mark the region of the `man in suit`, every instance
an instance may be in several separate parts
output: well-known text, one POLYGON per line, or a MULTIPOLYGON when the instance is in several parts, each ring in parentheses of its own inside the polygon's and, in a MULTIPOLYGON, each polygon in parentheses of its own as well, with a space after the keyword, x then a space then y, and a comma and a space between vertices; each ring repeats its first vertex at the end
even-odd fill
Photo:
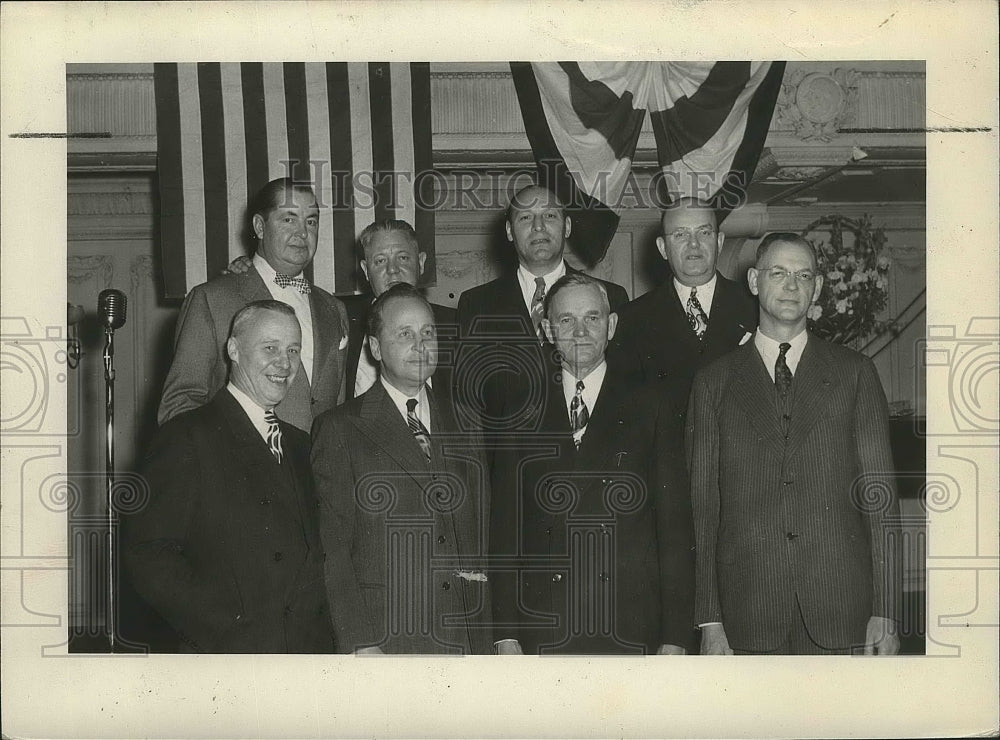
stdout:
POLYGON ((847 654, 854 652, 896 654, 899 644, 894 625, 900 587, 897 539, 889 529, 898 515, 888 429, 888 407, 877 373, 869 358, 806 332, 807 310, 820 294, 822 281, 811 245, 795 233, 776 233, 763 238, 748 277, 750 289, 760 299, 759 328, 751 341, 701 370, 694 380, 687 427, 696 536, 696 623, 702 627, 702 653, 847 654))
POLYGON ((168 621, 182 639, 182 652, 237 653, 331 653, 335 647, 323 579, 323 561, 309 467, 309 439, 306 433, 276 417, 275 408, 285 397, 300 371, 301 331, 293 309, 280 301, 254 301, 237 312, 226 348, 232 367, 229 382, 209 403, 175 417, 162 426, 143 466, 150 499, 140 511, 125 520, 126 543, 125 564, 139 594, 168 621))
POLYGON ((160 425, 180 413, 205 404, 224 386, 227 375, 226 341, 234 314, 252 301, 272 299, 286 303, 294 309, 303 331, 302 370, 277 410, 278 417, 308 432, 316 415, 344 400, 344 370, 347 341, 347 316, 341 301, 319 288, 308 283, 302 276, 303 269, 311 263, 317 247, 319 215, 316 197, 309 186, 286 178, 270 181, 250 203, 251 228, 258 245, 250 269, 241 274, 224 274, 194 288, 183 301, 175 336, 175 355, 165 383, 158 414, 160 425))
MULTIPOLYGON (((461 342, 455 380, 460 397, 482 412, 484 424, 493 427, 506 427, 507 420, 496 417, 497 409, 505 394, 512 392, 527 379, 540 377, 546 362, 541 346, 545 339, 541 324, 543 296, 562 275, 578 273, 564 261, 565 246, 572 229, 571 219, 555 195, 545 188, 533 184, 518 191, 509 204, 505 225, 507 240, 513 244, 518 266, 491 282, 463 291, 457 309, 461 342)), ((620 285, 602 281, 613 311, 628 301, 627 293, 620 285)))
POLYGON ((437 343, 432 309, 418 290, 408 284, 397 284, 377 297, 370 312, 368 336, 373 358, 380 363, 380 378, 367 392, 317 419, 313 435, 312 465, 320 502, 320 532, 327 554, 325 571, 338 649, 345 652, 426 653, 488 653, 491 645, 489 590, 484 571, 486 551, 486 519, 489 495, 481 446, 466 430, 466 421, 439 383, 427 385, 436 367, 437 343))
MULTIPOLYGON (((427 254, 419 249, 416 232, 407 221, 387 219, 369 224, 358 238, 361 252, 360 267, 370 286, 371 293, 343 298, 349 320, 349 341, 347 354, 346 385, 347 399, 359 396, 371 388, 377 378, 377 364, 372 358, 366 342, 368 317, 372 302, 390 287, 401 282, 416 286, 423 273, 427 254)), ((453 308, 431 303, 440 342, 449 336, 453 338, 456 331, 456 312, 453 308)), ((442 377, 441 351, 439 346, 439 362, 437 376, 442 377)))
POLYGON ((661 221, 662 233, 656 240, 657 249, 670 268, 673 278, 620 309, 618 334, 609 352, 609 361, 634 381, 665 380, 686 395, 696 370, 747 340, 757 324, 756 306, 745 287, 724 277, 716 271, 716 262, 724 242, 724 234, 718 229, 715 212, 709 204, 690 198, 682 198, 663 211, 661 221))
MULTIPOLYGON (((533 429, 498 447, 493 473, 493 504, 491 514, 491 565, 497 650, 500 654, 628 654, 682 654, 693 647, 693 534, 685 463, 682 451, 681 401, 662 386, 651 386, 636 392, 610 371, 604 353, 618 323, 603 285, 589 276, 573 273, 558 280, 546 295, 543 328, 557 350, 557 360, 543 378, 543 394, 527 424, 533 429)), ((524 399, 509 399, 519 407, 524 399)))

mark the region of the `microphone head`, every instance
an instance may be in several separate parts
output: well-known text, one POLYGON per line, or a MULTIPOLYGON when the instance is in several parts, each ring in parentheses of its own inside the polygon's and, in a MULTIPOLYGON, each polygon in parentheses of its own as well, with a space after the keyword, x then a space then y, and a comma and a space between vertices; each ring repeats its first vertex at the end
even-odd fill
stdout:
POLYGON ((121 328, 126 322, 126 297, 121 291, 114 289, 105 289, 99 294, 98 305, 98 314, 103 325, 107 328, 114 330, 121 328))

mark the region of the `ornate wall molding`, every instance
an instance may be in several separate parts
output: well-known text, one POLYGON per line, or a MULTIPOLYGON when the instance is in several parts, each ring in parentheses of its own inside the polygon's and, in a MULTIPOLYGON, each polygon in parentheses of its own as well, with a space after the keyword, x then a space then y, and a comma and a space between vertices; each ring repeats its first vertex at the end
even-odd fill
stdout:
MULTIPOLYGON (((903 132, 923 128, 925 117, 924 73, 917 62, 857 62, 849 66, 829 62, 789 63, 769 139, 782 133, 800 144, 833 141, 852 130, 903 132)), ((528 146, 510 72, 505 64, 495 63, 433 64, 431 77, 434 148, 438 153, 514 149, 527 151, 528 146)), ((82 65, 67 75, 68 131, 112 134, 110 139, 69 140, 69 154, 155 152, 155 103, 151 65, 82 65)), ((647 116, 639 141, 640 150, 656 149, 647 116)), ((907 136, 899 132, 888 136, 907 136)))
POLYGON ((101 288, 107 288, 111 285, 114 269, 114 258, 109 255, 89 255, 85 256, 67 256, 67 276, 69 284, 78 284, 87 282, 95 279, 101 288))

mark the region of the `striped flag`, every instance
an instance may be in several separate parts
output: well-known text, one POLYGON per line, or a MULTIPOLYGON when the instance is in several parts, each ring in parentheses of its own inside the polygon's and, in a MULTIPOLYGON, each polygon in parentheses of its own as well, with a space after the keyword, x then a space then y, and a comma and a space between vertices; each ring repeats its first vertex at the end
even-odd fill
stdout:
POLYGON ((541 179, 568 204, 574 220, 571 241, 578 256, 591 265, 602 259, 617 227, 622 207, 636 199, 635 182, 629 175, 646 111, 651 117, 660 168, 652 192, 639 193, 645 206, 663 206, 680 196, 696 196, 713 202, 721 219, 745 201, 745 194, 765 141, 784 70, 784 62, 614 62, 536 63, 512 62, 511 68, 525 125, 541 179))
POLYGON ((431 178, 419 174, 431 172, 430 72, 428 63, 169 63, 154 65, 156 100, 162 260, 166 296, 180 299, 194 286, 219 274, 233 258, 250 253, 247 203, 268 181, 284 176, 312 184, 320 205, 320 227, 317 253, 305 276, 328 292, 355 293, 358 279, 356 244, 357 235, 374 220, 399 217, 415 226, 421 247, 428 255, 423 278, 434 284, 434 211, 418 207, 430 203, 431 178))

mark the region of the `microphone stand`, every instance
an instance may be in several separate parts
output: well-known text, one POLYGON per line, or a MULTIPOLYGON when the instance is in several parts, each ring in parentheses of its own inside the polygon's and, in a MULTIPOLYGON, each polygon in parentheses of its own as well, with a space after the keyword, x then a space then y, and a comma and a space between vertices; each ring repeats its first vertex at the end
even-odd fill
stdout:
POLYGON ((105 370, 106 393, 106 494, 108 537, 108 595, 106 620, 109 633, 110 652, 114 653, 117 647, 116 632, 116 613, 117 609, 116 588, 116 548, 117 518, 113 503, 114 471, 114 391, 115 373, 113 361, 114 357, 114 329, 106 325, 105 330, 105 345, 103 355, 105 370))

